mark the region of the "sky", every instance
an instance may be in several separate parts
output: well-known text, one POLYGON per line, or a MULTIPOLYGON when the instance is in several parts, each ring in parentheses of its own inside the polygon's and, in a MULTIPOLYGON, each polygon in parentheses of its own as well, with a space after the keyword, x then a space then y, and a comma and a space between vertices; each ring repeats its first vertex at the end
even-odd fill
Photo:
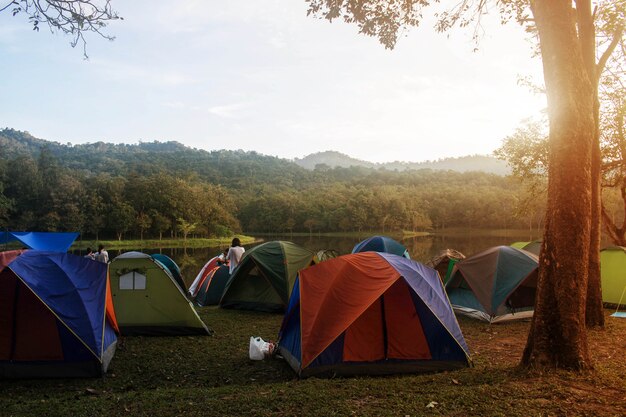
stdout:
POLYGON ((501 25, 496 14, 485 16, 478 51, 472 39, 473 29, 458 29, 446 34, 435 33, 430 17, 419 27, 404 32, 393 51, 385 50, 378 40, 359 34, 356 25, 308 17, 305 0, 136 0, 130 1, 112 0, 113 7, 125 20, 111 23, 105 31, 116 38, 112 43, 88 33, 87 60, 83 58, 82 47, 70 48, 70 38, 43 28, 36 33, 23 14, 14 17, 7 11, 0 13, 0 126, 23 130, 43 139, 75 144, 95 142, 131 143, 174 140, 197 149, 241 149, 291 159, 326 150, 338 151, 360 159, 376 162, 421 161, 477 154, 489 154, 527 118, 536 117, 546 106, 545 98, 519 83, 520 77, 531 77, 537 84, 542 82, 541 63, 522 29, 515 24, 501 25))

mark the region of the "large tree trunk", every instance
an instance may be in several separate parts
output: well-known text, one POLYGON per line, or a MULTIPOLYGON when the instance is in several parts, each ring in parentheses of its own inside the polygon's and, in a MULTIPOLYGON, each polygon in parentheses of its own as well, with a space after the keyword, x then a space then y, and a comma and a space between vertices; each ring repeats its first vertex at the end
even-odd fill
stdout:
POLYGON ((591 194, 592 198, 591 213, 591 227, 586 311, 586 326, 591 327, 604 327, 604 319, 601 290, 600 261, 601 227, 601 191, 600 180, 601 172, 600 127, 598 88, 599 78, 596 66, 595 30, 591 8, 590 0, 576 0, 576 8, 578 27, 578 34, 584 66, 593 89, 593 114, 595 126, 593 134, 591 169, 591 194))
POLYGON ((586 312, 586 325, 589 327, 604 327, 604 318, 601 287, 600 255, 601 237, 601 202, 600 169, 601 161, 599 141, 599 132, 596 132, 597 135, 593 145, 592 156, 592 185, 591 230, 589 254, 589 263, 587 293, 586 312))
POLYGON ((525 366, 536 367, 582 369, 591 367, 585 322, 585 314, 590 246, 592 197, 591 192, 591 164, 595 124, 593 114, 593 87, 585 70, 570 0, 533 0, 531 6, 539 34, 550 120, 548 200, 543 243, 540 259, 539 274, 535 312, 522 361, 525 366))

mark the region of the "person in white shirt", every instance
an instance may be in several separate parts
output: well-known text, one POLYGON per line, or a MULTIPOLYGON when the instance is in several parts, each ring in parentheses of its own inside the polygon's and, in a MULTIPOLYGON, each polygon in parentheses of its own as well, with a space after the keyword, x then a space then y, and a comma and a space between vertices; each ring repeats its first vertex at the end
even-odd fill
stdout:
POLYGON ((108 253, 105 249, 104 245, 100 244, 98 248, 98 252, 95 255, 95 260, 100 261, 98 262, 108 263, 109 259, 108 253))
POLYGON ((240 262, 242 257, 245 250, 242 246, 239 238, 234 238, 232 241, 231 246, 228 251, 226 258, 229 262, 229 273, 232 274, 234 270, 240 262))

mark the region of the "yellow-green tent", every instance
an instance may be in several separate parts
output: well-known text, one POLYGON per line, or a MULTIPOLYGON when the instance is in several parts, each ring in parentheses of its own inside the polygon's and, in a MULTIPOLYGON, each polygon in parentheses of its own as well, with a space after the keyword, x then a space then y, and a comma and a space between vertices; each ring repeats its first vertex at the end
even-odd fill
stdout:
POLYGON ((165 264, 147 254, 136 252, 128 252, 114 258, 110 265, 110 277, 112 296, 117 319, 122 335, 167 335, 210 334, 210 331, 197 314, 191 303, 186 297, 184 288, 180 287, 173 275, 165 264))
POLYGON ((605 303, 617 305, 618 304, 626 305, 626 248, 618 246, 614 246, 603 249, 600 254, 601 262, 602 298, 605 303))

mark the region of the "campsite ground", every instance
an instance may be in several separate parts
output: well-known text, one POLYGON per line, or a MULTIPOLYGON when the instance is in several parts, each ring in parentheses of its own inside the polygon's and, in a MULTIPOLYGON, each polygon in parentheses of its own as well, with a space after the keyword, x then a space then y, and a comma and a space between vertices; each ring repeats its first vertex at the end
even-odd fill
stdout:
POLYGON ((298 380, 285 362, 278 359, 254 362, 247 359, 249 337, 253 335, 269 339, 275 339, 281 319, 278 315, 223 310, 209 307, 200 309, 201 316, 215 331, 214 337, 128 337, 122 339, 105 379, 22 381, 0 381, 0 416, 97 416, 108 416, 241 415, 310 416, 350 415, 429 416, 625 416, 626 409, 626 320, 607 317, 606 329, 589 331, 589 340, 595 364, 595 371, 581 374, 566 372, 539 373, 522 371, 516 367, 524 347, 529 322, 490 325, 462 318, 460 324, 472 352, 474 367, 458 371, 423 375, 298 380))

